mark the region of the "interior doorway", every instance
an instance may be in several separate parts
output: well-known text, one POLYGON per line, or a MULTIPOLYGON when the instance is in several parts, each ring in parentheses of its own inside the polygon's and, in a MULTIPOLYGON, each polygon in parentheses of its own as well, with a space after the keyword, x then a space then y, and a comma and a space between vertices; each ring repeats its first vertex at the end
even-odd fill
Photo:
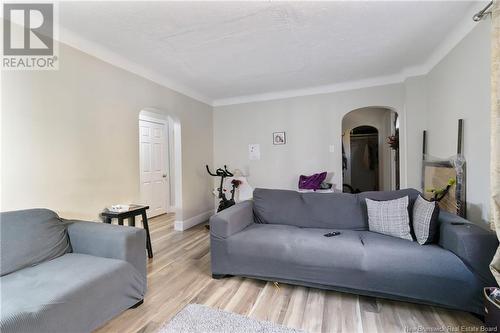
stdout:
POLYGON ((350 186, 356 191, 364 192, 365 191, 377 191, 380 189, 379 168, 379 156, 378 152, 379 134, 377 128, 370 126, 359 126, 352 129, 349 134, 350 136, 350 186))
POLYGON ((149 210, 148 215, 152 217, 167 213, 169 200, 169 173, 168 122, 160 119, 156 120, 145 120, 139 119, 140 171, 141 201, 149 206, 149 210))
POLYGON ((399 122, 397 113, 391 109, 379 107, 367 107, 354 110, 346 114, 342 121, 342 164, 343 192, 357 193, 367 191, 392 190, 399 189, 399 122))
POLYGON ((139 114, 138 126, 139 128, 139 172, 140 202, 151 207, 147 212, 148 217, 152 217, 172 212, 176 214, 176 218, 182 218, 182 192, 181 133, 180 123, 177 118, 162 111, 150 108, 145 108, 139 114))

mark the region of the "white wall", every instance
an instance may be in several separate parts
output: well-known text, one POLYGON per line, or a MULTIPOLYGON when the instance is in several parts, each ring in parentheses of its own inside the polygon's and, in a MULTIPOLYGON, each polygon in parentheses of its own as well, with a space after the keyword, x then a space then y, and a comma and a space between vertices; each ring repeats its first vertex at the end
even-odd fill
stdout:
POLYGON ((420 188, 422 130, 429 129, 429 154, 444 158, 456 153, 456 119, 465 118, 465 153, 467 160, 467 194, 469 217, 473 220, 486 220, 489 209, 489 83, 490 21, 482 22, 426 76, 408 78, 404 83, 333 93, 217 107, 213 111, 213 132, 211 107, 66 46, 60 47, 60 71, 46 72, 2 72, 2 200, 2 211, 38 206, 52 208, 65 217, 94 219, 104 206, 118 202, 133 202, 139 199, 137 120, 139 111, 145 107, 152 107, 170 112, 180 119, 182 127, 183 205, 182 218, 187 219, 213 208, 212 182, 203 169, 205 163, 219 166, 225 164, 249 173, 249 182, 255 187, 296 188, 298 176, 324 170, 332 172, 334 184, 341 185, 341 118, 351 110, 372 106, 389 107, 400 113, 401 187, 420 188), (247 150, 250 143, 260 143, 262 158, 258 161, 249 161, 247 150), (273 131, 287 131, 287 145, 272 146, 273 131), (331 144, 336 148, 334 153, 328 152, 331 144))
POLYGON ((227 164, 232 168, 239 168, 249 173, 249 182, 255 187, 296 189, 298 176, 325 170, 335 173, 332 180, 338 187, 341 183, 341 121, 344 114, 357 108, 373 106, 390 107, 400 114, 400 150, 401 188, 410 187, 421 189, 422 161, 422 131, 428 129, 428 153, 437 157, 445 158, 456 154, 457 122, 459 118, 465 119, 465 154, 467 161, 467 187, 468 217, 474 221, 487 221, 489 209, 489 159, 490 145, 489 141, 490 79, 490 23, 489 19, 480 23, 427 75, 407 78, 404 83, 349 91, 244 104, 214 107, 214 164, 227 164), (247 145, 251 143, 260 143, 263 158, 259 161, 248 161, 247 145), (287 131, 287 144, 283 146, 272 146, 271 134, 275 131, 287 131), (335 153, 328 153, 329 144, 335 144, 335 153))
MULTIPOLYGON (((349 91, 268 101, 216 107, 214 111, 214 165, 226 164, 231 168, 238 168, 249 174, 248 181, 254 187, 297 189, 298 178, 300 174, 310 174, 321 171, 333 172, 332 182, 341 188, 342 167, 341 162, 341 145, 342 119, 345 114, 358 108, 372 106, 388 107, 398 112, 401 117, 401 123, 405 125, 404 96, 404 84, 396 84, 349 91), (260 143, 261 153, 261 160, 251 162, 248 158, 248 144, 260 143), (285 131, 287 136, 287 145, 272 145, 272 132, 285 131), (334 153, 328 152, 331 144, 336 148, 334 153)), ((405 165, 402 161, 402 187, 406 185, 405 165)), ((402 145, 405 146, 405 139, 402 137, 402 145)))
POLYGON ((491 22, 489 18, 476 26, 427 76, 429 117, 427 122, 428 134, 428 153, 434 156, 445 158, 456 154, 457 146, 457 122, 459 118, 464 118, 464 152, 467 163, 467 175, 466 188, 468 205, 467 209, 468 217, 476 221, 488 221, 490 188, 489 180, 490 168, 490 51, 490 34, 491 22))
POLYGON ((182 137, 182 210, 177 218, 184 220, 213 209, 210 178, 205 174, 204 165, 212 162, 212 108, 206 105, 88 55, 65 45, 60 45, 60 69, 56 71, 18 71, 2 72, 2 153, 1 157, 2 169, 2 211, 35 207, 48 207, 67 218, 96 219, 103 208, 110 204, 135 202, 139 201, 139 167, 138 116, 141 109, 150 107, 170 113, 180 120, 182 137))
POLYGON ((421 182, 422 176, 422 152, 423 132, 427 127, 427 120, 429 116, 427 113, 427 87, 426 76, 410 77, 405 82, 405 109, 407 117, 407 121, 406 132, 399 135, 405 135, 407 144, 406 155, 401 151, 400 159, 407 161, 406 166, 407 182, 407 186, 416 189, 422 190, 422 186, 421 182))

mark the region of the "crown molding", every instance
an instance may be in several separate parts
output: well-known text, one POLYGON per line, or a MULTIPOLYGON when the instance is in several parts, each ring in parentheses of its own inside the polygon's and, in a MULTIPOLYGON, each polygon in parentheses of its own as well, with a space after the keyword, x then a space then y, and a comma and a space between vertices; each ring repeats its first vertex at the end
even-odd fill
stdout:
POLYGON ((318 86, 300 89, 279 91, 261 94, 248 95, 219 99, 215 99, 212 104, 214 107, 280 99, 338 92, 384 85, 402 83, 406 80, 411 77, 426 75, 457 46, 460 41, 480 22, 473 22, 472 17, 476 12, 482 8, 487 1, 472 3, 464 16, 452 30, 443 41, 431 54, 423 64, 403 69, 400 73, 389 76, 382 76, 353 81, 344 82, 336 84, 318 86))
POLYGON ((442 60, 458 45, 460 41, 464 39, 473 29, 477 24, 481 24, 481 22, 476 22, 472 20, 473 15, 483 8, 488 1, 478 1, 471 4, 464 16, 446 37, 442 43, 434 50, 423 65, 427 74, 442 60))
POLYGON ((59 29, 59 41, 81 51, 106 62, 151 81, 169 89, 208 105, 212 106, 212 99, 190 88, 169 79, 164 76, 160 75, 145 67, 127 59, 123 56, 118 54, 99 44, 84 38, 78 34, 64 27, 60 26, 59 29))
POLYGON ((478 22, 473 22, 472 17, 488 1, 472 2, 466 14, 444 40, 431 54, 423 64, 406 68, 394 75, 382 76, 318 86, 309 87, 298 89, 278 91, 260 94, 245 95, 218 99, 214 100, 203 94, 176 82, 147 68, 129 60, 99 44, 86 39, 64 27, 59 27, 59 41, 111 64, 149 80, 167 88, 214 107, 272 100, 297 97, 331 93, 378 86, 402 83, 410 77, 426 75, 471 31, 478 22))
POLYGON ((239 96, 235 97, 215 100, 213 102, 214 107, 265 101, 290 98, 323 94, 360 89, 370 87, 401 83, 405 79, 400 75, 393 75, 391 76, 386 76, 346 82, 335 84, 318 86, 300 89, 281 91, 260 94, 239 96))

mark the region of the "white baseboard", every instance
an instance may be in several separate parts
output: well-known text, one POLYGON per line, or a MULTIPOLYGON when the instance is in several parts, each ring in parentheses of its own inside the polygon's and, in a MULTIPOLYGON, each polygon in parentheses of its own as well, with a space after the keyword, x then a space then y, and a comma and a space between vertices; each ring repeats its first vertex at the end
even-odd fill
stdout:
POLYGON ((183 231, 188 229, 194 226, 204 222, 208 220, 214 213, 212 209, 208 211, 200 214, 185 220, 176 220, 174 224, 174 230, 179 231, 183 231))

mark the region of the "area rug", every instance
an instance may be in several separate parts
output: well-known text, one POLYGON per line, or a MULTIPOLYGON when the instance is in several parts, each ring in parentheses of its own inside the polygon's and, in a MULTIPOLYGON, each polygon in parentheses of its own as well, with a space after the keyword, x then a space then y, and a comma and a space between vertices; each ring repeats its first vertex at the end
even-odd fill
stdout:
POLYGON ((196 304, 190 304, 185 307, 168 323, 159 330, 158 333, 226 333, 306 333, 303 331, 289 328, 266 321, 260 321, 237 314, 232 313, 202 305, 196 304))

